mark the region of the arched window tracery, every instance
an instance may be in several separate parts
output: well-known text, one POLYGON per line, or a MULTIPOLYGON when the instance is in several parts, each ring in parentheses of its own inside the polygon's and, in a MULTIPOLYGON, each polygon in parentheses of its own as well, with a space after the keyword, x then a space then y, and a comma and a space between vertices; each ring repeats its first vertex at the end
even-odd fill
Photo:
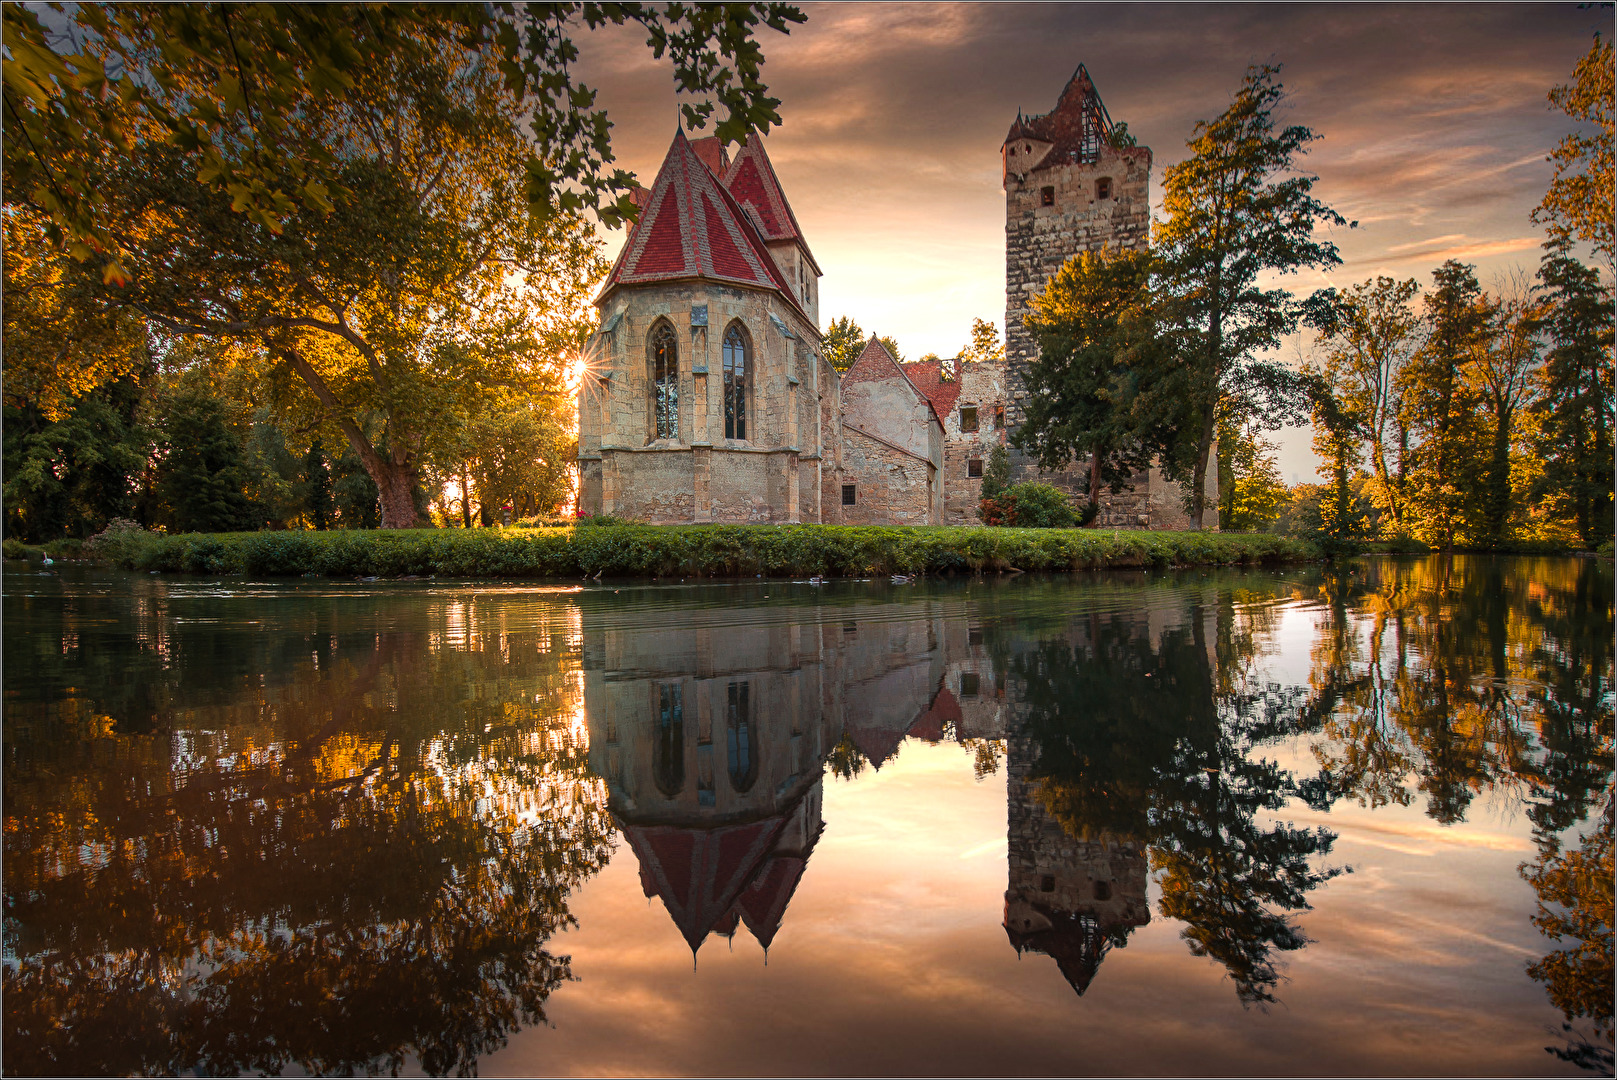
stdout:
POLYGON ((746 682, 729 683, 727 692, 726 742, 728 771, 732 789, 738 794, 746 794, 756 780, 759 770, 757 732, 751 718, 750 701, 750 684, 746 682))
POLYGON ((671 325, 662 320, 653 328, 649 343, 651 367, 653 427, 655 439, 678 439, 678 375, 677 338, 671 325))
POLYGON ((732 323, 725 334, 722 345, 723 398, 725 438, 743 440, 747 438, 747 393, 750 376, 750 361, 747 335, 739 323, 732 323))

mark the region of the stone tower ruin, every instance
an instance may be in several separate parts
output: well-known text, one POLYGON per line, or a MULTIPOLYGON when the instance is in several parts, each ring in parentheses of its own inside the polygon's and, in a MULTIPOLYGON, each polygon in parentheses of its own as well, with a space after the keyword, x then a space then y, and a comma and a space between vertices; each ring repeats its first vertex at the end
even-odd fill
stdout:
MULTIPOLYGON (((1006 200, 1006 287, 1007 427, 1012 434, 1022 425, 1027 397, 1025 371, 1038 355, 1037 343, 1022 323, 1034 298, 1067 260, 1085 250, 1145 248, 1149 242, 1151 149, 1124 144, 1084 65, 1078 66, 1051 112, 1038 116, 1018 115, 1002 145, 1002 177, 1006 200)), ((1099 525, 1180 529, 1188 525, 1179 488, 1153 468, 1135 478, 1133 492, 1102 496, 1099 525)), ((1033 458, 1009 446, 1013 481, 1040 480, 1079 495, 1087 491, 1087 461, 1075 461, 1058 473, 1042 473, 1033 458)), ((1209 511, 1217 506, 1216 488, 1210 488, 1209 511)), ((1209 469, 1210 482, 1216 485, 1216 470, 1209 469)))

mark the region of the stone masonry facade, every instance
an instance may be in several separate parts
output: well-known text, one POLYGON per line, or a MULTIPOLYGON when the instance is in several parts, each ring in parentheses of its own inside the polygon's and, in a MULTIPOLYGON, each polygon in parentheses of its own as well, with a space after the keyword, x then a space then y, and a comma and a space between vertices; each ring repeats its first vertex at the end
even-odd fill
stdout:
MULTIPOLYGON (((1149 241, 1151 150, 1113 144, 1113 127, 1086 71, 1080 66, 1049 115, 1017 118, 1001 148, 1006 204, 1006 360, 897 362, 874 338, 847 372, 838 373, 820 353, 819 270, 758 136, 751 136, 731 158, 716 138, 690 140, 678 132, 653 185, 634 193, 642 212, 598 297, 602 327, 589 341, 579 401, 579 511, 661 523, 797 523, 964 525, 978 523, 982 476, 995 445, 1007 446, 1013 481, 1040 480, 1086 498, 1087 461, 1047 474, 1008 442, 1024 416, 1025 372, 1038 350, 1023 322, 1032 301, 1067 258, 1108 245, 1138 250, 1149 241)), ((1188 525, 1180 489, 1153 468, 1136 475, 1130 492, 1103 495, 1097 526, 1180 529, 1188 525)), ((1208 470, 1208 505, 1216 528, 1216 470, 1208 470)))

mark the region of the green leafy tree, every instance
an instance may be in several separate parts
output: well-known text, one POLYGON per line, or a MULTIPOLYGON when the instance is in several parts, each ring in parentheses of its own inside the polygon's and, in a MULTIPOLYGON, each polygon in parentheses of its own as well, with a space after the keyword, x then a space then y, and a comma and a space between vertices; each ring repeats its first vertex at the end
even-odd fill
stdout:
POLYGON ((1025 323, 1038 343, 1038 357, 1024 372, 1028 392, 1023 423, 1012 437, 1015 444, 1034 453, 1043 469, 1058 470, 1082 455, 1089 458, 1088 498, 1091 506, 1097 505, 1103 486, 1120 493, 1163 447, 1169 426, 1144 422, 1136 405, 1142 384, 1148 380, 1156 358, 1148 311, 1151 257, 1143 251, 1083 252, 1067 261, 1033 300, 1025 323))
POLYGON ((1602 284, 1598 272, 1572 259, 1566 241, 1551 244, 1538 270, 1540 294, 1547 306, 1542 327, 1549 346, 1545 359, 1543 394, 1533 407, 1539 420, 1538 452, 1545 466, 1534 496, 1545 503, 1552 514, 1573 524, 1582 543, 1591 549, 1612 537, 1614 474, 1612 416, 1614 406, 1612 292, 1602 284))
POLYGON ((848 315, 832 320, 822 338, 821 349, 824 357, 838 372, 845 372, 857 359, 867 339, 858 324, 848 315))
POLYGON ((1406 418, 1417 445, 1412 451, 1413 466, 1408 482, 1415 535, 1431 545, 1451 551, 1457 534, 1463 529, 1469 500, 1475 493, 1467 483, 1475 457, 1475 409, 1468 390, 1465 369, 1488 347, 1493 310, 1482 294, 1472 267, 1450 260, 1434 272, 1434 288, 1425 299, 1426 339, 1399 375, 1399 387, 1406 418))
POLYGON ((265 512, 244 493, 250 479, 241 435, 229 424, 222 402, 205 391, 187 388, 165 403, 159 422, 162 431, 158 488, 167 508, 167 523, 174 532, 228 532, 254 528, 263 523, 265 512))
POLYGON ((996 324, 979 318, 973 319, 970 343, 960 351, 958 359, 963 362, 996 362, 1003 361, 1005 356, 1004 349, 996 324))
POLYGON ((49 413, 38 407, 6 407, 3 417, 5 534, 37 543, 65 537, 85 538, 101 530, 113 518, 141 518, 140 499, 151 450, 151 434, 141 414, 143 387, 135 377, 122 377, 68 401, 52 400, 49 413))
POLYGON ((1515 294, 1498 300, 1487 343, 1466 372, 1482 414, 1484 442, 1476 542, 1491 548, 1505 546, 1512 532, 1514 520, 1518 515, 1521 492, 1512 483, 1513 463, 1526 448, 1521 421, 1539 392, 1541 355, 1539 334, 1542 306, 1523 285, 1515 294))
POLYGON ((321 439, 317 436, 312 442, 302 461, 302 474, 305 502, 311 526, 317 530, 326 530, 334 525, 335 515, 331 469, 321 439))
POLYGON ((1590 244, 1610 274, 1617 271, 1613 192, 1617 184, 1617 172, 1614 168, 1614 144, 1617 140, 1617 111, 1614 107, 1614 45, 1596 33, 1590 51, 1577 63, 1571 83, 1553 88, 1548 94, 1549 102, 1572 119, 1594 126, 1594 134, 1571 133, 1563 137, 1548 158, 1555 166, 1554 176, 1541 204, 1533 211, 1532 220, 1548 226, 1553 240, 1569 240, 1574 237, 1590 244))
POLYGON ((980 491, 983 498, 994 498, 1000 495, 1010 484, 1009 456, 1003 443, 997 442, 990 449, 985 463, 980 491))
POLYGON ((1176 331, 1170 336, 1180 358, 1172 377, 1158 380, 1152 392, 1166 401, 1183 401, 1194 413, 1194 452, 1190 455, 1191 515, 1195 528, 1203 526, 1206 480, 1218 418, 1253 412, 1276 426, 1291 416, 1302 399, 1296 379, 1283 365, 1259 358, 1296 325, 1300 312, 1289 291, 1260 289, 1257 279, 1266 272, 1290 273, 1306 267, 1332 267, 1341 261, 1334 243, 1315 237, 1318 225, 1346 225, 1345 219, 1311 195, 1317 178, 1295 172, 1295 161, 1318 136, 1300 124, 1275 130, 1273 111, 1283 98, 1276 65, 1252 66, 1229 108, 1215 120, 1198 122, 1189 158, 1168 168, 1164 178, 1165 219, 1156 230, 1155 240, 1162 266, 1160 281, 1176 331))
POLYGON ((611 169, 610 121, 595 105, 596 93, 573 77, 577 32, 633 23, 645 30, 653 56, 669 58, 677 85, 692 98, 681 106, 686 124, 699 129, 723 106, 717 132, 727 143, 779 123, 778 104, 760 79, 763 54, 752 34, 762 25, 783 33, 804 14, 786 4, 679 5, 564 3, 416 5, 76 5, 71 33, 51 33, 35 12, 19 6, 5 11, 4 141, 8 201, 16 193, 50 215, 53 238, 78 258, 96 262, 109 282, 152 271, 128 250, 129 211, 97 175, 100 159, 128 154, 143 141, 159 141, 183 155, 185 171, 265 230, 280 232, 301 212, 369 198, 361 178, 350 174, 342 140, 310 140, 307 122, 355 95, 377 71, 449 50, 475 59, 521 107, 531 136, 509 163, 530 213, 594 209, 609 226, 633 218, 632 175, 611 169))
POLYGON ((1420 288, 1414 279, 1398 280, 1383 275, 1342 291, 1328 290, 1312 308, 1308 321, 1321 333, 1319 361, 1309 366, 1358 429, 1372 475, 1377 503, 1387 512, 1394 532, 1404 531, 1404 493, 1408 432, 1398 398, 1399 376, 1419 341, 1420 320, 1411 303, 1420 288))
POLYGON ((1288 493, 1276 463, 1275 448, 1256 428, 1225 424, 1219 426, 1219 452, 1220 530, 1225 531, 1259 531, 1269 528, 1278 520, 1288 499, 1288 493))

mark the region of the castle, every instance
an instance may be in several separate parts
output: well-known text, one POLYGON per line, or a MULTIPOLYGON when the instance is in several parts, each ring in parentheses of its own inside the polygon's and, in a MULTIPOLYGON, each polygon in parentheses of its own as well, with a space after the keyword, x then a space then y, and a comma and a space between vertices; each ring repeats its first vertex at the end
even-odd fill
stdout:
MULTIPOLYGON (((1080 65, 1048 115, 1016 118, 1001 148, 1006 207, 1006 361, 928 360, 902 364, 873 338, 850 368, 840 373, 822 355, 819 302, 820 271, 759 137, 752 134, 732 158, 717 138, 689 139, 679 130, 651 187, 634 193, 641 213, 596 300, 602 322, 587 346, 588 371, 579 391, 579 511, 663 523, 976 524, 985 461, 996 443, 1011 449, 1012 479, 1050 482, 1080 498, 1087 490, 1087 462, 1050 474, 1009 444, 1027 397, 1023 374, 1038 352, 1022 321, 1031 300, 1068 257, 1105 246, 1141 247, 1148 241, 1150 149, 1123 145, 1085 69, 1080 65)), ((1181 490, 1153 468, 1135 476, 1131 492, 1102 496, 1098 525, 1133 528, 1187 528, 1181 490)), ((1208 507, 1217 507, 1216 470, 1209 470, 1208 507)))

